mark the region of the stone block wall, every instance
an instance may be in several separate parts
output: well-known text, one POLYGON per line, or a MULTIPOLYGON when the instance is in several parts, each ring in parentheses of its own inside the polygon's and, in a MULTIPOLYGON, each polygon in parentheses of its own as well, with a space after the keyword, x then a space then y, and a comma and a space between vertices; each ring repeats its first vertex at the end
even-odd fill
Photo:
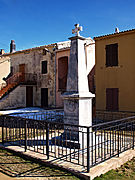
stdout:
POLYGON ((19 86, 17 87, 11 92, 3 98, 0 100, 0 108, 1 110, 6 109, 11 109, 21 107, 25 107, 26 105, 26 87, 24 86, 19 86))
MULTIPOLYGON (((48 52, 45 54, 43 54, 43 49, 45 48, 41 48, 37 49, 32 49, 25 51, 18 52, 15 53, 10 55, 11 61, 11 65, 13 68, 13 73, 15 73, 19 71, 19 65, 21 64, 25 64, 25 73, 28 73, 37 74, 37 85, 35 89, 32 90, 34 91, 33 94, 34 96, 33 101, 33 105, 36 106, 41 106, 41 88, 48 88, 48 106, 50 107, 54 107, 55 105, 55 83, 54 65, 55 61, 55 57, 49 52, 48 52), (47 61, 47 72, 46 74, 42 74, 42 61, 47 61)), ((52 51, 53 46, 49 47, 46 48, 50 50, 48 51, 52 51)))

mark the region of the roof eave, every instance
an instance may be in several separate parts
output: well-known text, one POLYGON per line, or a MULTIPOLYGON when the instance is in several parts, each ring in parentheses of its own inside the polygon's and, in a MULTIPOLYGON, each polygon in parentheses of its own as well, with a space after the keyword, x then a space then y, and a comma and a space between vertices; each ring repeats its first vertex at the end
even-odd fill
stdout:
POLYGON ((120 36, 128 34, 135 33, 135 29, 133 29, 131 30, 124 31, 117 33, 109 34, 101 36, 94 37, 94 39, 95 41, 100 40, 101 40, 114 37, 120 36))

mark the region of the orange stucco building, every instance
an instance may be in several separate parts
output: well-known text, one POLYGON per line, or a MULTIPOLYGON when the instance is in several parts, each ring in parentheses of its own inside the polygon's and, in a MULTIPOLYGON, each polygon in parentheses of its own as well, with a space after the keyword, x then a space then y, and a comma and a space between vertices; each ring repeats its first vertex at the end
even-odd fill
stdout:
POLYGON ((135 85, 135 49, 134 51, 135 43, 135 29, 131 30, 121 32, 117 32, 113 34, 102 36, 96 37, 94 38, 95 42, 96 52, 96 70, 95 74, 96 80, 96 109, 98 110, 117 111, 135 111, 135 97, 134 93, 135 85))

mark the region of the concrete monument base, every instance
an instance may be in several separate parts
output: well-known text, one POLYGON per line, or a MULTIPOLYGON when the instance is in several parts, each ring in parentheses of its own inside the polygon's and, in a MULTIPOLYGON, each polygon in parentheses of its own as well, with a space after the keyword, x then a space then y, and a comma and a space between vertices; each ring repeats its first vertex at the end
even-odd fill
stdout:
POLYGON ((90 92, 81 94, 72 92, 65 92, 62 96, 64 100, 64 123, 75 125, 84 126, 91 126, 92 124, 92 98, 95 96, 91 93, 90 92))
POLYGON ((72 92, 73 93, 65 92, 62 96, 64 100, 64 123, 72 125, 73 126, 67 127, 69 126, 65 126, 65 133, 67 133, 67 129, 69 128, 72 133, 73 134, 67 134, 67 139, 73 140, 75 142, 79 144, 75 146, 82 148, 83 145, 84 147, 84 149, 87 145, 87 127, 90 127, 92 124, 92 98, 95 96, 91 93, 90 92, 81 94, 72 92))

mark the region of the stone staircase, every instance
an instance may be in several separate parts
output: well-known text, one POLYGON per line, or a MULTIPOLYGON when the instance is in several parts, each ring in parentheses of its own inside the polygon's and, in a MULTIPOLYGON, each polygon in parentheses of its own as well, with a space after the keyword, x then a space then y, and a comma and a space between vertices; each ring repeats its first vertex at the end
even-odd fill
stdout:
POLYGON ((18 72, 16 73, 5 81, 7 82, 2 86, 1 85, 0 95, 0 99, 1 99, 11 91, 18 85, 19 85, 23 78, 23 76, 21 72, 18 72))

